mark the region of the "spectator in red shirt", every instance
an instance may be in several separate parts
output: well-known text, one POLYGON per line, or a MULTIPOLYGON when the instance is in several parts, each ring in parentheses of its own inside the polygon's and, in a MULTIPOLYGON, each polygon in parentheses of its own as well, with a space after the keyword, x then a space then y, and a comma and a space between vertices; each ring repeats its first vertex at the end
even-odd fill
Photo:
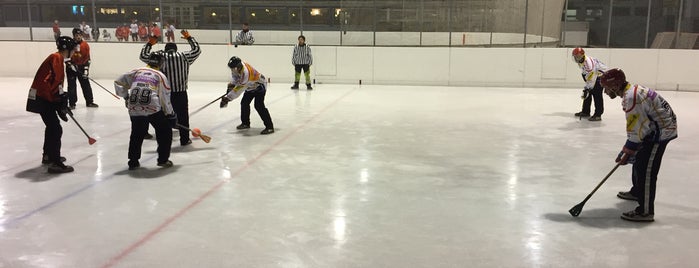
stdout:
POLYGON ((151 29, 151 36, 152 36, 156 37, 158 41, 162 41, 161 36, 161 30, 157 23, 153 23, 151 29))
POLYGON ((146 28, 144 23, 141 23, 139 26, 138 30, 138 34, 140 41, 146 41, 148 36, 148 29, 146 28))

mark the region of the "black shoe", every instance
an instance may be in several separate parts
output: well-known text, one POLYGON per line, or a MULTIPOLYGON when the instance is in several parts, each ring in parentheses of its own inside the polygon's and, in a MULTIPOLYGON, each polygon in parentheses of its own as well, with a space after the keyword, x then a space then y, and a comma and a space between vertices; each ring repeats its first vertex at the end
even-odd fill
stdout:
POLYGON ((135 160, 129 160, 128 162, 129 170, 135 170, 139 168, 140 166, 140 165, 139 161, 135 160))
POLYGON ((291 88, 292 89, 299 89, 299 83, 297 82, 295 82, 291 88))
POLYGON ((618 191, 617 197, 621 199, 627 200, 636 201, 639 199, 630 192, 631 191, 626 192, 620 191, 619 193, 618 191))
POLYGON ((621 218, 628 221, 641 222, 653 222, 654 220, 654 214, 642 214, 635 211, 637 210, 631 210, 631 211, 623 213, 622 212, 621 218))
POLYGON ((250 127, 249 125, 245 124, 241 124, 237 126, 236 129, 240 130, 245 129, 249 129, 250 127))
POLYGON ((590 115, 589 113, 577 112, 579 113, 575 113, 574 116, 579 117, 589 117, 590 115))
MULTIPOLYGON (((52 163, 51 159, 50 161, 47 155, 43 155, 41 164, 50 164, 52 163)), ((66 160, 66 158, 62 156, 61 155, 60 160, 61 162, 65 162, 66 160)))
POLYGON ((307 90, 313 90, 312 86, 310 85, 312 84, 306 84, 307 90))
POLYGON ((259 134, 264 135, 271 134, 275 132, 273 128, 266 128, 259 134))
POLYGON ((95 108, 100 107, 95 103, 89 103, 87 104, 86 105, 86 106, 91 108, 95 108))
POLYGON ((596 115, 591 117, 587 120, 592 121, 599 121, 603 120, 601 118, 601 116, 598 116, 596 115))
POLYGON ((168 160, 167 161, 161 162, 160 162, 156 165, 164 168, 168 168, 173 166, 173 162, 168 160))
POLYGON ((181 142, 181 146, 184 146, 192 144, 192 140, 188 140, 184 142, 181 142))
POLYGON ((152 139, 155 137, 151 134, 149 133, 145 133, 147 134, 144 136, 144 139, 152 139))
POLYGON ((48 169, 48 173, 55 174, 73 172, 74 170, 74 168, 70 166, 67 166, 62 163, 53 163, 48 169))

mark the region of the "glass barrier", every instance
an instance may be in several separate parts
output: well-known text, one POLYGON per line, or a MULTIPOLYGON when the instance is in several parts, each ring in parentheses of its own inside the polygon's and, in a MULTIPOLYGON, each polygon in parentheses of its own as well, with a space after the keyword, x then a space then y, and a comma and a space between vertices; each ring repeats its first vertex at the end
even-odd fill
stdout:
POLYGON ((692 0, 600 0, 596 1, 570 0, 362 0, 319 1, 299 0, 273 1, 232 0, 195 1, 187 0, 112 1, 98 0, 70 1, 66 0, 3 0, 0 4, 0 40, 51 41, 56 34, 71 35, 73 28, 87 29, 86 37, 95 42, 145 42, 148 36, 157 34, 163 42, 178 40, 180 29, 189 29, 202 43, 231 44, 246 22, 255 39, 255 45, 287 45, 295 43, 297 35, 306 34, 309 43, 316 45, 355 46, 407 46, 550 47, 567 46, 641 48, 671 48, 692 49, 696 47, 699 28, 699 10, 692 0))

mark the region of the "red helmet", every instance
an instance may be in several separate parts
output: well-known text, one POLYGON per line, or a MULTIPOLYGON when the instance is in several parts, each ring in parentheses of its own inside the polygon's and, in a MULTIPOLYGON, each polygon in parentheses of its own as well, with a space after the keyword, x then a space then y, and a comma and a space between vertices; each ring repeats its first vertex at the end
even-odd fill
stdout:
POLYGON ((572 54, 574 61, 577 62, 581 63, 584 60, 585 52, 581 47, 577 47, 573 49, 572 54))
POLYGON ((606 71, 600 78, 600 83, 604 89, 609 89, 616 90, 621 88, 626 82, 627 84, 626 78, 624 73, 621 69, 616 68, 606 71))

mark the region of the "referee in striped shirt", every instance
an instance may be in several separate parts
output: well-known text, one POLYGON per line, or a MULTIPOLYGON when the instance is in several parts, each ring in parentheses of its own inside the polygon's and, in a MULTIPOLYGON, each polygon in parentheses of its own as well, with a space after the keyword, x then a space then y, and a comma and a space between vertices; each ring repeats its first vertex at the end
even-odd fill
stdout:
POLYGON ((234 44, 237 48, 237 45, 250 45, 254 44, 255 40, 252 33, 249 29, 249 25, 246 21, 246 23, 243 23, 242 30, 237 34, 236 35, 234 44))
MULTIPOLYGON (((158 53, 164 55, 164 62, 161 70, 170 82, 172 91, 171 96, 171 102, 178 119, 178 124, 182 125, 189 128, 188 101, 187 86, 190 65, 200 56, 201 52, 199 44, 186 30, 181 30, 182 38, 187 40, 191 47, 191 51, 178 52, 176 43, 166 43, 164 51, 157 51, 152 53, 158 53)), ((157 39, 151 38, 147 44, 143 48, 140 54, 140 58, 143 62, 147 62, 151 53, 152 45, 157 44, 157 39)), ((192 143, 189 135, 189 131, 183 128, 178 128, 180 135, 180 144, 184 146, 192 143)))
POLYGON ((294 48, 292 56, 292 63, 295 67, 295 80, 294 84, 290 89, 299 89, 299 85, 301 70, 305 71, 304 72, 307 90, 312 90, 310 76, 310 67, 313 63, 313 59, 311 49, 305 42, 305 36, 301 35, 298 38, 298 44, 294 48))

